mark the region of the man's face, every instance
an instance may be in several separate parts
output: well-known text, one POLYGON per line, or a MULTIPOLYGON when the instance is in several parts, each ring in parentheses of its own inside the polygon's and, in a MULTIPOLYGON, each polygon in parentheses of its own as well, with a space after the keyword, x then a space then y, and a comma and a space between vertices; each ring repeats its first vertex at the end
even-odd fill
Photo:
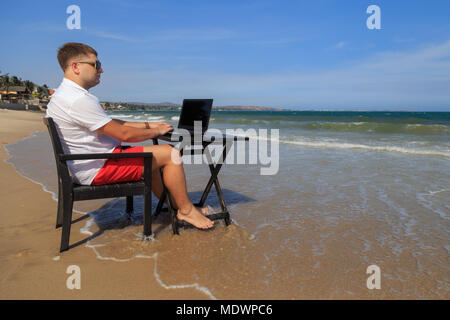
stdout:
POLYGON ((78 63, 79 73, 80 80, 89 88, 93 87, 100 83, 100 76, 103 72, 102 67, 97 70, 93 64, 99 59, 93 54, 88 55, 82 56, 77 59, 78 63))

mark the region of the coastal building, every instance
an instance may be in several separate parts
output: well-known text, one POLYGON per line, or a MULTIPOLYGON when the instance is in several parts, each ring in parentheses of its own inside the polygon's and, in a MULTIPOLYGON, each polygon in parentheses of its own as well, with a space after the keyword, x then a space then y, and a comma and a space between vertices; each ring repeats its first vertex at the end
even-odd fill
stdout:
POLYGON ((7 87, 1 87, 0 90, 0 100, 8 100, 12 102, 19 101, 17 100, 24 99, 29 99, 30 95, 27 91, 25 86, 9 86, 7 87))

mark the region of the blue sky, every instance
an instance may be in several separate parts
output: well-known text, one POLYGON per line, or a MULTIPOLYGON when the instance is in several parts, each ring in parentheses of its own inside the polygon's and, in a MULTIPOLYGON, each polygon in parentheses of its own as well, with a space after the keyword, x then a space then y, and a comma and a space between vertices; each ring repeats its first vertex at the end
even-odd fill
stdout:
POLYGON ((0 53, 0 70, 54 88, 58 86, 63 76, 56 59, 57 48, 69 41, 88 43, 97 50, 104 69, 101 84, 90 90, 103 101, 181 102, 183 98, 213 97, 215 105, 247 105, 326 110, 401 110, 450 111, 450 0, 422 1, 393 0, 388 1, 332 0, 300 1, 213 1, 140 1, 118 0, 60 1, 7 1, 0 12, 0 27, 4 36, 0 53), (81 8, 81 30, 70 30, 66 27, 67 7, 74 4, 81 8), (381 10, 381 30, 369 30, 366 25, 368 5, 377 4, 381 10))

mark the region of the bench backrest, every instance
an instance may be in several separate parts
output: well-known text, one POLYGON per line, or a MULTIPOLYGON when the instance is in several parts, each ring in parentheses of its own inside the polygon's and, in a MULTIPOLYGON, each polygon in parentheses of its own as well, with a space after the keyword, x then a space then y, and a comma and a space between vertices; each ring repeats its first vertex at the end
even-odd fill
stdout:
POLYGON ((71 177, 69 171, 66 161, 61 160, 60 155, 64 154, 64 150, 61 143, 55 122, 51 117, 44 117, 43 120, 44 123, 47 127, 51 140, 53 148, 57 169, 58 177, 58 182, 60 185, 60 187, 67 187, 71 186, 73 182, 71 177))

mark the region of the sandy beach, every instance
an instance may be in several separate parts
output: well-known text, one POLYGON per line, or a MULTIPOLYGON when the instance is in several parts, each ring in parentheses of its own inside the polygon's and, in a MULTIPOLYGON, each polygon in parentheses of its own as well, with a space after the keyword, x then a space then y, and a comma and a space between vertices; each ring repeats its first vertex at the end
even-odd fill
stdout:
MULTIPOLYGON (((298 305, 312 300, 315 314, 327 309, 336 314, 336 308, 317 308, 317 300, 370 302, 365 309, 372 313, 374 300, 434 300, 440 303, 450 299, 450 89, 450 5, 450 1, 381 1, 374 3, 359 1, 223 1, 167 2, 121 0, 64 2, 9 1, 0 8, 0 24, 9 36, 0 55, 0 302, 13 305, 16 315, 18 301, 34 304, 69 304, 69 300, 93 300, 98 305, 104 300, 135 300, 172 313, 164 305, 234 305, 292 304, 294 312, 281 308, 266 316, 277 316, 277 311, 306 314, 298 305), (52 141, 43 119, 47 115, 53 119, 67 159, 88 157, 79 154, 134 151, 129 146, 152 150, 152 192, 130 197, 85 200, 88 186, 76 186, 69 234, 68 201, 63 201, 59 181, 52 141), (177 222, 175 210, 158 210, 161 172, 175 207, 198 206, 215 224, 198 215, 179 216, 198 226, 177 222), (58 207, 64 214, 64 241, 61 246, 62 228, 56 228, 58 207), (168 162, 170 146, 183 152, 171 152, 171 160, 182 159, 176 166, 168 162)), ((66 160, 72 181, 83 185, 125 180, 142 169, 122 162, 104 164, 104 159, 66 160)), ((99 187, 96 196, 117 195, 118 186, 99 187)))
MULTIPOLYGON (((55 230, 56 208, 56 201, 38 185, 18 174, 11 165, 4 161, 8 156, 4 146, 25 138, 34 132, 46 130, 41 120, 45 113, 20 111, 0 110, 0 134, 1 138, 0 163, 0 202, 2 203, 0 240, 2 244, 0 254, 0 272, 1 276, 0 299, 210 299, 207 295, 194 288, 178 288, 174 290, 164 288, 154 277, 154 259, 137 259, 127 262, 112 263, 98 259, 93 251, 83 246, 78 246, 59 256, 60 229, 55 230), (78 265, 81 271, 81 290, 69 290, 66 286, 66 280, 70 275, 65 272, 70 265, 78 265)), ((84 222, 72 225, 71 241, 78 241, 87 237, 79 232, 84 222)), ((74 213, 73 219, 80 218, 80 214, 74 213)))
MULTIPOLYGON (((233 223, 226 228, 221 221, 210 231, 182 230, 180 236, 173 236, 166 214, 153 220, 154 240, 142 241, 142 198, 137 198, 131 222, 125 217, 125 199, 75 202, 73 220, 83 217, 85 212, 90 215, 72 225, 70 244, 91 239, 59 255, 61 229, 55 229, 57 189, 53 155, 48 135, 42 121, 43 113, 20 111, 0 110, 1 153, 0 170, 2 176, 0 194, 2 206, 0 240, 1 299, 363 299, 449 299, 448 238, 448 155, 442 155, 441 135, 436 135, 437 148, 429 135, 415 136, 416 144, 387 147, 385 140, 373 146, 377 136, 361 135, 362 142, 358 144, 351 140, 324 142, 316 139, 327 139, 327 131, 311 133, 311 141, 299 136, 298 141, 288 141, 286 136, 280 138, 280 170, 276 175, 262 176, 259 165, 225 165, 220 174, 220 180, 233 223), (81 271, 81 290, 70 290, 66 287, 67 267, 77 265, 81 271), (381 289, 369 290, 367 267, 377 265, 381 271, 381 289)), ((207 165, 185 164, 189 195, 194 202, 199 198, 209 176, 207 165)), ((214 115, 214 126, 225 128, 244 125, 240 115, 222 113, 214 115)), ((174 113, 143 114, 139 113, 122 114, 125 119, 133 117, 138 121, 145 119, 174 122, 174 113)), ((283 134, 293 136, 297 130, 278 122, 283 134)), ((213 191, 206 202, 215 209, 219 204, 213 191)), ((254 125, 258 115, 251 115, 244 121, 254 125)), ((263 126, 269 116, 261 112, 263 126)), ((381 128, 391 130, 388 124, 381 124, 381 128)), ((424 126, 428 130, 436 130, 435 126, 424 126)), ((356 136, 342 135, 343 139, 356 136)))

